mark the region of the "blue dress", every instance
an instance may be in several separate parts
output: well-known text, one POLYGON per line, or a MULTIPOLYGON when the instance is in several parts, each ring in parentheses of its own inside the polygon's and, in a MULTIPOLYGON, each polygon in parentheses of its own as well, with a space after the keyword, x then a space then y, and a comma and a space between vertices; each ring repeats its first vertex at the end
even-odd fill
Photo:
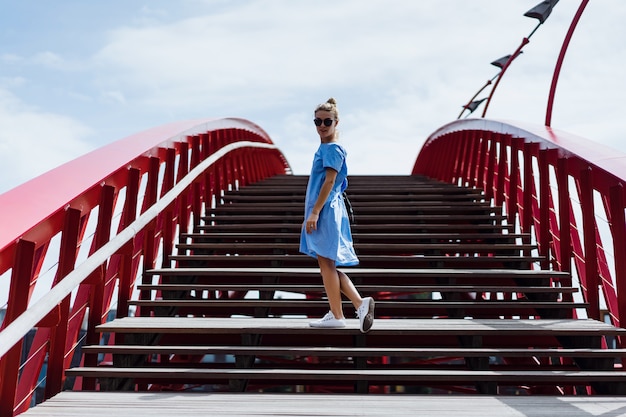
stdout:
POLYGON ((347 171, 346 158, 347 154, 344 148, 338 144, 334 143, 322 143, 315 154, 307 187, 305 201, 305 221, 311 213, 325 179, 326 168, 331 168, 338 172, 332 191, 319 214, 317 229, 307 234, 303 223, 300 241, 300 252, 315 258, 319 256, 334 260, 337 266, 348 266, 357 265, 359 261, 354 250, 348 215, 342 195, 347 186, 347 171))

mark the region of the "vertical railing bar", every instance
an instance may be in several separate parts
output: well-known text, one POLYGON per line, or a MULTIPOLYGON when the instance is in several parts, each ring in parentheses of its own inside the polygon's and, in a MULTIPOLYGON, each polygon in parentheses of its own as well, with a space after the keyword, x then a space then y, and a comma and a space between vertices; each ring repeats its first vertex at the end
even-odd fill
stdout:
MULTIPOLYGON (((120 264, 121 268, 119 278, 117 317, 123 317, 128 316, 129 306, 129 302, 132 292, 131 285, 133 268, 132 267, 132 260, 134 253, 134 240, 129 242, 127 250, 120 252, 122 258, 120 264)), ((141 173, 139 169, 133 168, 129 168, 127 175, 126 196, 120 226, 124 228, 133 222, 136 218, 141 173)))
MULTIPOLYGON (((104 264, 92 273, 90 278, 86 282, 90 287, 89 311, 87 324, 86 343, 92 345, 99 344, 100 340, 100 333, 96 331, 96 327, 102 323, 104 310, 104 297, 106 266, 104 264)), ((101 248, 110 238, 112 219, 115 197, 115 187, 104 184, 101 189, 101 195, 98 214, 98 219, 93 244, 92 253, 101 248)), ((84 353, 84 362, 85 366, 97 366, 97 354, 90 354, 84 353)), ((83 389, 91 390, 95 389, 96 382, 94 378, 83 378, 83 389)))
POLYGON ((611 214, 611 231, 615 256, 615 286, 617 289, 617 302, 608 309, 614 325, 620 326, 626 323, 626 291, 623 290, 626 288, 626 218, 624 210, 624 189, 621 182, 610 188, 609 195, 609 203, 611 214))
POLYGON ((494 196, 494 181, 496 161, 496 145, 497 141, 494 134, 490 134, 489 141, 489 145, 487 157, 487 168, 485 190, 486 199, 491 200, 494 196))
POLYGON ((493 193, 494 205, 500 207, 502 206, 503 198, 503 193, 504 177, 503 166, 504 160, 503 156, 504 144, 504 139, 506 135, 499 134, 497 137, 497 149, 494 168, 493 187, 493 193))
POLYGON ((455 183, 456 183, 462 186, 466 186, 466 178, 465 173, 466 165, 466 160, 468 153, 468 139, 469 133, 466 131, 460 133, 459 138, 459 147, 458 156, 456 161, 455 174, 455 183))
MULTIPOLYGON (((3 324, 3 328, 8 325, 27 309, 30 279, 32 274, 35 255, 35 243, 21 239, 17 243, 14 264, 9 291, 9 299, 13 301, 7 307, 3 324)), ((0 417, 13 417, 14 409, 16 402, 16 394, 23 341, 23 340, 14 345, 0 361, 0 399, 0 417)))
POLYGON ((477 168, 477 182, 485 194, 487 194, 487 177, 486 173, 488 150, 489 142, 486 132, 481 131, 481 143, 479 159, 479 164, 477 168))
POLYGON ((567 158, 558 158, 557 162, 556 173, 558 185, 559 217, 559 230, 560 258, 557 263, 560 271, 567 272, 571 272, 571 259, 572 255, 571 238, 570 232, 571 228, 571 209, 569 193, 567 158))
POLYGON ((585 280, 584 284, 586 291, 586 301, 589 303, 588 312, 589 317, 598 320, 600 316, 598 288, 598 277, 595 216, 595 212, 593 200, 592 171, 590 167, 583 169, 580 174, 581 182, 580 186, 584 241, 585 261, 585 280))
MULTIPOLYGON (((46 376, 45 398, 48 399, 60 392, 63 389, 65 357, 65 349, 68 332, 68 324, 70 305, 70 299, 68 296, 62 303, 60 307, 60 319, 58 324, 52 331, 46 376)), ((68 208, 66 212, 60 247, 60 253, 59 264, 57 272, 57 277, 63 277, 70 273, 74 268, 76 259, 81 219, 81 211, 77 209, 68 208)))
POLYGON ((478 137, 476 131, 471 131, 470 142, 470 152, 467 169, 466 170, 467 174, 468 186, 472 188, 476 186, 477 182, 476 175, 476 169, 477 161, 479 150, 479 142, 478 137))
POLYGON ((518 149, 516 145, 516 141, 513 137, 510 144, 511 166, 509 176, 509 183, 507 209, 509 220, 512 224, 515 224, 518 216, 518 204, 519 178, 519 158, 518 149))
POLYGON ((551 240, 550 235, 550 207, 549 203, 550 199, 549 171, 548 156, 548 150, 541 149, 538 155, 539 177, 539 224, 538 237, 540 254, 546 258, 542 262, 542 269, 548 269, 551 262, 550 244, 551 240))

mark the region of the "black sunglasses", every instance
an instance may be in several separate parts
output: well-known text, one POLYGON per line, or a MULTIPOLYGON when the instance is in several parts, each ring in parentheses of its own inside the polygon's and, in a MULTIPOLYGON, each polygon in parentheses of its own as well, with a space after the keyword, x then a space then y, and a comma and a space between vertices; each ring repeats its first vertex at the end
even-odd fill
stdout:
POLYGON ((330 118, 323 119, 323 120, 320 118, 316 118, 315 117, 314 122, 316 126, 321 126, 323 122, 323 124, 328 127, 331 126, 334 120, 330 118))

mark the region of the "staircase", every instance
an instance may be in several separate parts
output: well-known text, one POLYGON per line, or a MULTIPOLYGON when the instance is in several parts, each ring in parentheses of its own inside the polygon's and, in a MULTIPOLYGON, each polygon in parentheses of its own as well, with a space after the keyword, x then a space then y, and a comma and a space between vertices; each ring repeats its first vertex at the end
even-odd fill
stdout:
POLYGON ((316 261, 297 252, 307 176, 279 176, 225 194, 193 233, 182 235, 176 255, 170 257, 170 267, 146 271, 135 305, 137 316, 117 319, 98 327, 115 343, 83 347, 85 366, 67 370, 68 377, 82 377, 84 389, 113 390, 327 393, 539 394, 626 395, 626 374, 617 366, 626 349, 611 349, 615 337, 623 336, 626 330, 593 320, 578 319, 587 306, 576 299, 571 275, 538 268, 543 260, 528 235, 516 233, 499 209, 485 201, 482 192, 414 176, 351 176, 348 194, 356 215, 352 229, 360 266, 342 269, 350 276, 362 294, 375 296, 377 318, 370 333, 360 334, 352 306, 345 302, 346 329, 315 329, 308 326, 309 319, 320 317, 328 311, 316 261))

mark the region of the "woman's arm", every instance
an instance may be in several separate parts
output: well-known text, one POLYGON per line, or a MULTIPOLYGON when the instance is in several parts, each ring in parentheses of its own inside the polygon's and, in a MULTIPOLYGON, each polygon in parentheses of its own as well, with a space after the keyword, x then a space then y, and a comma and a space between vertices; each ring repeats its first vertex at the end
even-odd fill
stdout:
POLYGON ((336 179, 337 173, 338 172, 331 168, 326 168, 325 179, 321 187, 320 192, 316 201, 313 207, 312 211, 306 221, 306 230, 309 234, 313 230, 317 230, 317 222, 319 218, 319 214, 322 209, 332 190, 336 179))

